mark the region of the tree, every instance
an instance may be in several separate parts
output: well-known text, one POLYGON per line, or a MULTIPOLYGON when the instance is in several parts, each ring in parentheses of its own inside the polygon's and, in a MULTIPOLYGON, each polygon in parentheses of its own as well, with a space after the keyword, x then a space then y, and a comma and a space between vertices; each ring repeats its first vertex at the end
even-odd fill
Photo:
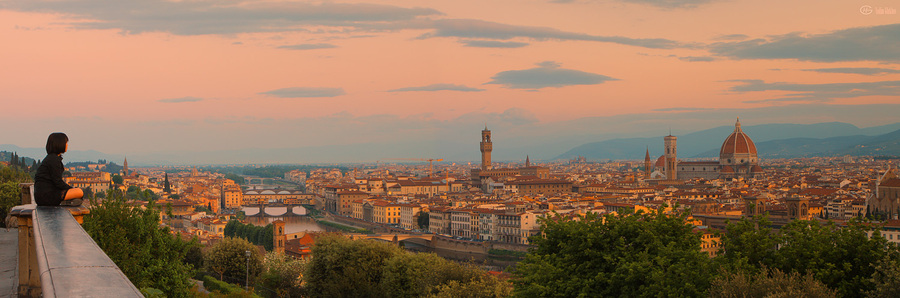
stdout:
POLYGON ((896 245, 890 245, 877 229, 870 238, 867 233, 869 228, 852 219, 847 226, 840 227, 831 222, 823 224, 815 220, 809 221, 798 220, 790 223, 780 229, 783 239, 780 243, 772 267, 785 271, 808 272, 824 284, 836 290, 844 297, 859 297, 875 286, 870 277, 876 272, 876 265, 884 261, 896 249, 896 245))
POLYGON ((309 266, 304 276, 306 280, 306 291, 312 297, 386 297, 386 291, 381 287, 382 271, 388 259, 404 251, 390 244, 373 241, 354 241, 338 235, 328 235, 316 238, 316 244, 312 249, 312 253, 315 257, 310 261, 309 266))
POLYGON ((302 281, 302 275, 308 264, 308 260, 304 259, 296 259, 287 256, 282 253, 268 252, 264 259, 264 273, 260 275, 258 283, 264 287, 273 290, 277 297, 299 297, 303 296, 302 281))
POLYGON ((462 282, 455 280, 449 281, 445 284, 440 285, 436 287, 437 293, 427 296, 437 298, 471 298, 494 297, 506 297, 511 295, 512 289, 508 283, 504 282, 493 276, 486 275, 468 282, 462 282))
POLYGON ((248 277, 248 270, 251 283, 262 271, 262 263, 263 259, 258 249, 252 244, 246 240, 240 238, 226 237, 209 248, 204 257, 204 266, 207 271, 217 273, 220 280, 236 283, 245 281, 248 277), (250 250, 249 264, 245 253, 250 250))
POLYGON ((428 212, 422 212, 420 211, 417 215, 417 223, 420 229, 427 230, 429 229, 429 220, 430 220, 428 212))
POLYGON ((750 218, 745 218, 736 222, 728 222, 726 231, 722 238, 722 247, 724 251, 723 255, 727 263, 732 266, 739 267, 734 269, 746 271, 753 273, 757 272, 763 265, 771 265, 775 257, 776 250, 780 240, 780 236, 770 228, 771 223, 768 219, 768 215, 760 215, 750 218))
POLYGON ((724 258, 721 263, 730 271, 754 274, 767 267, 789 273, 809 274, 817 280, 830 288, 837 290, 841 296, 858 297, 876 287, 871 277, 876 273, 876 266, 898 250, 897 246, 888 243, 878 230, 873 230, 870 238, 867 233, 871 229, 857 219, 849 221, 846 226, 838 226, 832 222, 824 223, 814 220, 795 220, 782 227, 777 233, 771 230, 767 218, 762 216, 729 224, 723 240, 724 258))
MULTIPOLYGON (((12 207, 16 206, 21 204, 21 197, 19 183, 30 182, 32 178, 26 173, 18 169, 0 165, 0 219, 4 219, 5 219, 12 207)), ((0 226, 6 228, 6 221, 3 220, 0 226)))
POLYGON ((193 268, 184 262, 188 251, 194 246, 200 246, 195 242, 187 242, 171 234, 168 228, 159 228, 159 209, 153 204, 148 204, 146 208, 126 202, 122 193, 116 189, 112 189, 107 192, 104 202, 92 201, 90 214, 85 216, 83 227, 99 246, 138 288, 150 287, 158 289, 171 297, 182 297, 187 295, 192 285, 188 280, 193 274, 193 268))
POLYGON ((172 193, 171 192, 170 184, 168 178, 168 173, 165 173, 164 187, 163 191, 168 194, 168 193, 172 193))
POLYGON ((496 279, 474 265, 466 265, 447 260, 431 253, 412 253, 404 251, 389 243, 366 240, 351 240, 335 234, 317 238, 312 253, 314 257, 307 266, 304 277, 306 284, 305 292, 313 297, 422 297, 438 295, 440 297, 506 297, 511 291, 510 284, 496 279))
POLYGON ((872 276, 870 280, 874 285, 873 289, 866 293, 866 296, 879 298, 900 297, 900 255, 896 251, 891 253, 891 257, 878 263, 875 268, 875 272, 872 276))
POLYGON ((383 269, 383 277, 380 285, 388 297, 423 297, 436 295, 450 297, 504 297, 509 295, 512 289, 509 283, 499 281, 473 265, 467 265, 447 260, 432 253, 413 253, 403 252, 388 259, 383 269), (459 296, 462 292, 468 295, 459 296))
POLYGON ((90 186, 85 188, 83 188, 83 198, 88 199, 92 198, 94 197, 94 193, 90 186))
POLYGON ((801 275, 797 272, 786 273, 780 270, 765 268, 755 275, 750 275, 742 273, 725 272, 713 280, 708 294, 709 298, 730 297, 837 297, 837 292, 818 281, 810 274, 801 275))
POLYGON ((116 185, 122 185, 124 181, 123 177, 121 175, 117 174, 116 174, 112 176, 112 182, 116 185))
POLYGON ((712 275, 708 255, 700 251, 700 235, 693 232, 694 226, 686 223, 687 213, 667 214, 660 210, 646 212, 599 215, 591 213, 571 219, 559 216, 542 220, 543 226, 540 235, 532 237, 533 248, 526 257, 516 268, 515 292, 516 296, 533 297, 559 296, 566 297, 649 296, 698 296, 705 293, 712 275))
POLYGON ((223 232, 225 237, 235 237, 235 232, 237 227, 239 223, 237 220, 230 220, 226 225, 223 232))

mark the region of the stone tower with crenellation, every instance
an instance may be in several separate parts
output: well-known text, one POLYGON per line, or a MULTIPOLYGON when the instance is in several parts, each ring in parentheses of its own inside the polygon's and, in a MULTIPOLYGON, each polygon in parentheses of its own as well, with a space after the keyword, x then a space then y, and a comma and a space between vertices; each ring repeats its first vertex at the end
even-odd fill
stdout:
POLYGON ((481 169, 486 170, 492 169, 491 160, 492 145, 491 136, 491 132, 485 125, 485 129, 482 132, 482 140, 480 144, 480 149, 482 154, 482 158, 481 169))

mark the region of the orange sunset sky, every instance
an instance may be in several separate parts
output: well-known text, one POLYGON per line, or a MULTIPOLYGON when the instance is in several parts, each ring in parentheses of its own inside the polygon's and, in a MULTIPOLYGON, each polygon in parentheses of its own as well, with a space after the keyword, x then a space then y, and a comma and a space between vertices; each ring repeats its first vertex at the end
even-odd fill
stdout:
MULTIPOLYGON (((495 151, 506 147, 510 159, 526 154, 548 159, 578 144, 612 138, 685 133, 734 123, 738 116, 746 126, 771 123, 814 123, 838 121, 864 127, 900 123, 900 1, 647 0, 347 1, 314 1, 0 0, 0 98, 3 108, 1 143, 41 149, 48 133, 62 130, 71 136, 71 148, 130 156, 156 156, 153 162, 185 152, 230 151, 256 149, 373 147, 404 146, 408 151, 370 152, 365 156, 342 156, 356 151, 337 150, 311 158, 273 159, 257 156, 232 162, 366 161, 390 157, 437 157, 457 155, 476 161, 479 132, 486 123, 495 133, 495 151), (455 145, 470 151, 450 152, 455 145)), ((207 160, 226 164, 232 160, 207 160)))

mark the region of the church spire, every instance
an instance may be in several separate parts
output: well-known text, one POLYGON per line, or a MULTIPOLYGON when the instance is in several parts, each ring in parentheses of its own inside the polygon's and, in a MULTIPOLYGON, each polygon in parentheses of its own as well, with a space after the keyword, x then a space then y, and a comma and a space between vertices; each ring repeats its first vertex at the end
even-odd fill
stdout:
POLYGON ((526 155, 525 167, 530 167, 530 159, 528 155, 526 155))

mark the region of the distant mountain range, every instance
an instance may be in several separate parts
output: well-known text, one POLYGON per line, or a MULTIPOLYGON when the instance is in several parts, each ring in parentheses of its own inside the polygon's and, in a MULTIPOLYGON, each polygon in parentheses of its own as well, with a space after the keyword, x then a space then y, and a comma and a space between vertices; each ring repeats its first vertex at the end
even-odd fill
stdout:
MULTIPOLYGON (((900 129, 891 133, 875 136, 865 136, 861 135, 820 139, 802 138, 795 138, 757 143, 757 150, 761 157, 770 158, 789 158, 823 156, 842 156, 846 155, 857 156, 865 155, 874 156, 881 155, 900 156, 900 129)), ((703 156, 718 156, 718 150, 712 150, 700 155, 703 156)))
MULTIPOLYGON (((82 151, 76 150, 72 150, 64 154, 64 162, 91 161, 95 161, 103 159, 118 163, 122 163, 125 157, 124 155, 114 154, 109 154, 93 150, 82 151)), ((42 159, 47 155, 45 148, 23 148, 15 145, 5 144, 0 144, 0 151, 5 151, 14 152, 23 157, 29 157, 37 160, 42 159)))
MULTIPOLYGON (((742 130, 754 141, 761 157, 775 158, 782 157, 786 158, 795 157, 853 155, 900 155, 900 131, 900 123, 866 128, 859 128, 851 124, 836 122, 812 124, 768 124, 752 126, 743 126, 742 130)), ((663 154, 663 136, 658 137, 618 139, 589 143, 578 146, 560 155, 555 159, 570 159, 580 155, 590 159, 642 159, 648 146, 653 159, 663 154)), ((717 157, 722 143, 734 130, 734 126, 723 126, 678 136, 677 144, 680 158, 717 157)))
MULTIPOLYGON (((332 159, 335 155, 345 162, 358 162, 373 163, 377 160, 384 162, 391 158, 412 157, 442 157, 447 162, 473 162, 479 157, 476 140, 466 143, 453 138, 432 141, 393 142, 373 144, 335 145, 325 145, 296 148, 254 148, 212 151, 193 151, 142 153, 127 154, 132 167, 142 165, 296 163, 305 160, 311 161, 332 159)), ((832 122, 813 124, 767 124, 741 127, 756 144, 762 158, 857 155, 900 155, 900 123, 866 128, 860 128, 848 123, 832 122)), ((663 154, 663 136, 643 138, 621 138, 589 143, 577 146, 554 158, 550 158, 571 144, 578 144, 578 139, 602 138, 602 136, 577 136, 556 134, 555 138, 529 138, 535 145, 529 145, 510 139, 501 142, 495 137, 494 161, 523 159, 530 151, 532 160, 570 159, 580 155, 592 160, 617 159, 643 159, 645 150, 649 148, 651 156, 655 158, 663 154), (517 157, 515 152, 525 152, 517 157)), ((729 125, 678 135, 679 158, 716 157, 723 141, 734 129, 734 125, 729 125)), ((65 162, 94 161, 102 159, 121 164, 126 155, 105 153, 93 150, 73 150, 65 154, 65 162)), ((19 156, 41 159, 46 155, 43 148, 24 148, 14 145, 0 145, 0 151, 17 152, 19 156)))

